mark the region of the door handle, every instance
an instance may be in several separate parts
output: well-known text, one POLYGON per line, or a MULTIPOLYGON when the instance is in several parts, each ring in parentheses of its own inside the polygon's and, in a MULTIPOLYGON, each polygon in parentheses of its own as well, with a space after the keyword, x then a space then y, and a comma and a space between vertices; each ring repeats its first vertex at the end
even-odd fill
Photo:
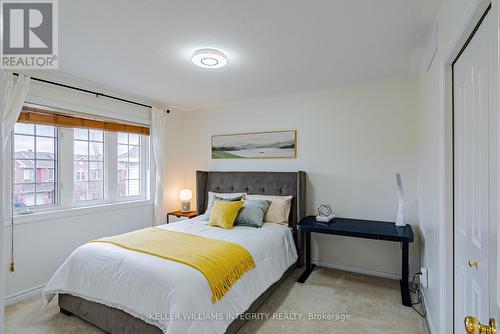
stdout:
POLYGON ((479 320, 475 317, 471 316, 467 316, 464 320, 466 332, 468 334, 495 334, 497 333, 496 328, 496 323, 495 319, 491 318, 489 321, 489 325, 485 325, 481 324, 479 320))
POLYGON ((469 267, 472 268, 476 268, 477 270, 477 261, 473 260, 469 260, 468 263, 469 267))

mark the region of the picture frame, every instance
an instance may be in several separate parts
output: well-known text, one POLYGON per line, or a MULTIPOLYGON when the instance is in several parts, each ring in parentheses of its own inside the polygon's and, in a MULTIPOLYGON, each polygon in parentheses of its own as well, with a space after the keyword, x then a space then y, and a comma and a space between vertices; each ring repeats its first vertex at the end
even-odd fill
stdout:
POLYGON ((297 154, 297 130, 279 130, 277 131, 268 131, 213 135, 211 136, 211 153, 212 159, 295 159, 297 154))

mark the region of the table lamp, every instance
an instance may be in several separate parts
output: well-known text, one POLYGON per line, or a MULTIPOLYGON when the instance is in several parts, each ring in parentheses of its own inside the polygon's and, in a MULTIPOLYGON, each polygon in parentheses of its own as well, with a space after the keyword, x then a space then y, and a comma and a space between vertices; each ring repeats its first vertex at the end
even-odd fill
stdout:
POLYGON ((179 193, 179 199, 180 199, 182 203, 182 207, 181 211, 184 212, 190 212, 190 202, 192 198, 192 191, 189 189, 181 189, 179 193))

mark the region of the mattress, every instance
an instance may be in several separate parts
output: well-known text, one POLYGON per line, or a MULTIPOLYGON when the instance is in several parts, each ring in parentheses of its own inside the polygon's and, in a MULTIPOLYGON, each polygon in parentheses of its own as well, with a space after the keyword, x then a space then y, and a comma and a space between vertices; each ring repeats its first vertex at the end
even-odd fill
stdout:
POLYGON ((201 217, 160 226, 160 228, 182 232, 238 243, 252 253, 257 268, 251 270, 235 283, 229 292, 222 300, 212 304, 210 288, 206 279, 199 271, 187 265, 119 247, 111 244, 97 243, 86 244, 76 249, 55 273, 43 291, 44 304, 49 303, 57 293, 66 293, 122 310, 146 322, 157 326, 165 333, 223 333, 236 316, 244 312, 269 286, 278 281, 283 274, 297 259, 297 253, 291 231, 288 227, 267 222, 262 228, 239 227, 229 230, 208 226, 208 222, 201 217))

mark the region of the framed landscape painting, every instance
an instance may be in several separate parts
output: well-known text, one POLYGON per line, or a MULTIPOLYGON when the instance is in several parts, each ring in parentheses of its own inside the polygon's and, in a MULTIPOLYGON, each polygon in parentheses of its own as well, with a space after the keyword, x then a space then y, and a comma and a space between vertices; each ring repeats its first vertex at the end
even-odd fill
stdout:
POLYGON ((280 131, 219 135, 214 135, 211 142, 213 159, 244 159, 267 158, 296 158, 296 130, 286 130, 280 131))

